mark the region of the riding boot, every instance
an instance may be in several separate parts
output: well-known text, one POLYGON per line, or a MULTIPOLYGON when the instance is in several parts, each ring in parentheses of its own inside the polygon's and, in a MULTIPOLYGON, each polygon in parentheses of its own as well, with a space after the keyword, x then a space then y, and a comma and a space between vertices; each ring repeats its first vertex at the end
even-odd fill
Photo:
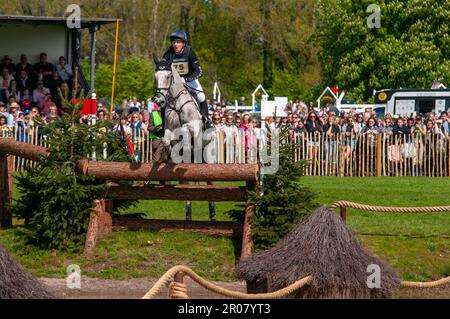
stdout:
POLYGON ((201 113, 204 126, 205 130, 206 129, 212 128, 212 124, 210 118, 209 120, 208 105, 206 101, 204 101, 200 103, 200 113, 201 113))

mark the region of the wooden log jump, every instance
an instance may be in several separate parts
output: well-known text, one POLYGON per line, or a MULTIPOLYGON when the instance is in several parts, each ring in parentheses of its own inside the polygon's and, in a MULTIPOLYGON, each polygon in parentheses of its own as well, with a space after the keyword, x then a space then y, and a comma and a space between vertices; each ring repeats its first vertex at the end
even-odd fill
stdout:
MULTIPOLYGON (((182 200, 201 201, 240 201, 247 202, 247 191, 254 190, 258 184, 259 168, 258 164, 153 164, 149 163, 135 164, 123 162, 114 162, 81 160, 76 163, 76 170, 80 173, 92 176, 99 180, 106 181, 157 181, 161 182, 174 181, 197 182, 239 181, 246 182, 246 187, 205 185, 152 185, 143 187, 118 185, 109 187, 103 199, 94 201, 88 229, 85 250, 87 254, 92 253, 97 241, 112 231, 112 199, 182 200)), ((28 160, 37 161, 43 156, 49 156, 48 148, 17 141, 11 138, 0 138, 0 227, 7 227, 12 225, 12 217, 8 207, 12 200, 12 190, 13 182, 12 178, 13 156, 17 156, 28 160)), ((254 210, 254 206, 247 203, 243 232, 243 238, 241 258, 251 255, 253 250, 253 244, 251 234, 250 220, 254 210)))
POLYGON ((105 196, 108 198, 126 200, 140 199, 144 198, 147 200, 164 200, 217 201, 247 201, 247 191, 245 187, 233 186, 194 185, 188 185, 180 184, 178 185, 161 185, 139 186, 109 186, 105 196))
POLYGON ((7 154, 12 155, 23 158, 28 160, 37 161, 39 160, 41 156, 48 156, 48 149, 44 147, 17 141, 12 138, 0 138, 0 154, 7 154))
POLYGON ((224 181, 238 181, 253 182, 257 180, 259 168, 257 164, 164 164, 166 163, 158 164, 147 163, 135 164, 123 162, 85 161, 77 165, 86 175, 93 176, 98 180, 127 181, 224 181))

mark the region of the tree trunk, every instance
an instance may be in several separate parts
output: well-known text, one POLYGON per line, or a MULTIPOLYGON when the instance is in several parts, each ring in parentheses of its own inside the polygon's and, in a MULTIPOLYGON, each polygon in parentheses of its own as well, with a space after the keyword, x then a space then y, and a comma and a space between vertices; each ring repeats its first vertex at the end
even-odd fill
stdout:
POLYGON ((263 0, 261 4, 262 13, 263 19, 263 29, 266 34, 263 35, 263 85, 266 90, 270 90, 273 85, 273 52, 271 48, 271 44, 268 35, 270 28, 271 10, 272 4, 272 0, 263 0))
POLYGON ((38 5, 38 15, 41 16, 45 16, 46 14, 46 0, 39 0, 38 5))

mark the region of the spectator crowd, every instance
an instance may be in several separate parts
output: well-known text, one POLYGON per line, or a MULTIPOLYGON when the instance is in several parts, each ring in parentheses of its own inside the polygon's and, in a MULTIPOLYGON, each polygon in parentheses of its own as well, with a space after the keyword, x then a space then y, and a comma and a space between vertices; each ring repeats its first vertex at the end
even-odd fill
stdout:
MULTIPOLYGON (((61 90, 62 94, 70 99, 74 88, 74 74, 71 67, 66 61, 65 56, 60 56, 56 65, 48 61, 47 54, 43 52, 39 56, 39 60, 31 64, 26 54, 22 54, 19 61, 13 61, 8 55, 4 56, 0 64, 1 75, 0 76, 0 125, 2 132, 9 130, 13 127, 18 126, 24 126, 24 123, 32 123, 36 116, 39 116, 44 123, 47 121, 60 116, 63 110, 63 104, 58 89, 61 90)), ((76 89, 79 94, 82 85, 78 84, 76 89)))

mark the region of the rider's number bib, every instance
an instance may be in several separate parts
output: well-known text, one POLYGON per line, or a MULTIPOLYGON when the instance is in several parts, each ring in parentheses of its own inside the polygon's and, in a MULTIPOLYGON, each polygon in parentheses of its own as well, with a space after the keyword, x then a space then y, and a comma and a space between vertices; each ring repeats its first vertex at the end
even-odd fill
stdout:
POLYGON ((178 71, 179 75, 182 76, 187 75, 189 72, 189 67, 188 62, 174 62, 173 64, 174 68, 178 71))

